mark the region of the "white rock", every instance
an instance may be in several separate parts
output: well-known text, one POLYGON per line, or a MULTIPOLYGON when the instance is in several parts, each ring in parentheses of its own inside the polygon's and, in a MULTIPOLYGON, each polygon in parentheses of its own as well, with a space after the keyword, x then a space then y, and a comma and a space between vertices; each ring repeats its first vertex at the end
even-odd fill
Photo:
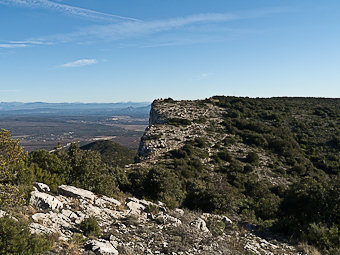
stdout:
POLYGON ((96 197, 91 191, 86 190, 79 188, 77 188, 73 186, 62 185, 58 187, 58 193, 64 195, 64 196, 80 198, 81 199, 87 199, 93 202, 96 197))
POLYGON ((144 211, 145 207, 144 205, 131 201, 126 203, 126 206, 131 214, 140 214, 144 211))
POLYGON ((117 255, 119 254, 117 250, 110 242, 105 240, 100 239, 98 240, 90 240, 86 242, 85 247, 86 249, 91 250, 96 254, 99 255, 117 255))
POLYGON ((191 226, 203 232, 209 232, 209 229, 207 228, 206 223, 203 219, 199 218, 196 219, 196 220, 190 223, 191 226))
POLYGON ((51 225, 53 224, 50 218, 50 214, 46 213, 48 214, 42 213, 37 213, 33 215, 32 214, 32 219, 36 222, 38 222, 44 225, 51 225))
POLYGON ((63 231, 63 232, 71 234, 72 233, 68 233, 74 228, 71 223, 70 219, 61 213, 50 212, 48 213, 37 213, 33 215, 32 214, 32 219, 36 222, 45 227, 54 230, 51 232, 56 232, 63 231))
POLYGON ((223 216, 222 219, 223 222, 228 225, 232 225, 233 224, 232 220, 230 220, 227 216, 223 216))
POLYGON ((4 211, 0 210, 0 218, 1 218, 7 215, 8 214, 4 211))
POLYGON ((49 186, 43 183, 41 183, 35 182, 33 186, 38 190, 36 191, 45 192, 49 192, 50 190, 49 186))
POLYGON ((45 235, 49 235, 53 234, 57 232, 54 228, 48 227, 46 227, 38 223, 31 223, 30 226, 30 232, 33 234, 45 235))
POLYGON ((154 220, 159 224, 170 224, 174 226, 177 226, 181 224, 182 222, 178 219, 169 215, 165 214, 158 214, 155 218, 154 220))
POLYGON ((110 235, 110 239, 109 237, 110 241, 110 243, 116 248, 117 248, 119 244, 117 239, 114 235, 110 235))
POLYGON ((157 215, 155 218, 155 221, 159 224, 165 224, 167 220, 167 215, 165 215, 159 214, 161 215, 157 215))
POLYGON ((176 214, 177 213, 181 216, 185 215, 184 214, 184 210, 177 208, 175 210, 176 214))
POLYGON ((39 208, 44 209, 49 209, 54 210, 63 208, 63 203, 58 200, 58 199, 51 195, 37 191, 32 191, 34 192, 31 192, 30 204, 39 208))
POLYGON ((130 202, 130 201, 135 203, 143 205, 144 207, 150 205, 158 206, 158 205, 149 201, 143 200, 144 199, 139 199, 132 197, 128 197, 126 200, 126 202, 130 202))
POLYGON ((70 210, 65 210, 63 209, 61 213, 72 221, 74 221, 78 219, 79 217, 77 214, 70 210))
POLYGON ((106 207, 111 205, 112 206, 118 207, 121 206, 121 202, 120 202, 117 200, 106 196, 102 196, 102 197, 96 199, 95 201, 95 205, 103 207, 106 207))
POLYGON ((181 220, 178 219, 172 216, 168 215, 167 222, 168 222, 172 225, 177 226, 182 224, 181 220))
POLYGON ((85 219, 86 215, 86 214, 81 211, 76 211, 75 213, 80 217, 74 221, 76 222, 74 223, 79 224, 85 219))

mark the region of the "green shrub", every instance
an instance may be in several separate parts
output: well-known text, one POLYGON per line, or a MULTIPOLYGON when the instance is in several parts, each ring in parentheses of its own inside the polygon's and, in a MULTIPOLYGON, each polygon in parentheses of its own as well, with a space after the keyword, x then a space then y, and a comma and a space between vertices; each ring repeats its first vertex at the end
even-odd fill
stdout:
POLYGON ((224 222, 218 219, 211 217, 210 217, 207 222, 207 226, 213 236, 219 236, 223 234, 226 226, 224 222))
POLYGON ((245 130, 240 133, 243 139, 243 142, 249 145, 254 145, 258 146, 265 147, 267 143, 263 136, 263 135, 256 133, 253 131, 245 130))
POLYGON ((18 173, 18 171, 24 167, 24 163, 27 155, 24 152, 21 146, 19 141, 11 138, 10 132, 4 129, 0 129, 0 183, 15 183, 18 173))
POLYGON ((31 234, 28 224, 22 220, 17 221, 7 216, 0 218, 0 254, 6 255, 13 254, 23 254, 27 255, 42 254, 47 251, 51 248, 51 242, 47 239, 43 237, 36 234, 31 234))
POLYGON ((168 124, 170 125, 181 126, 186 126, 191 124, 191 121, 187 119, 176 118, 172 118, 168 120, 168 124))
POLYGON ((325 224, 319 224, 314 223, 310 224, 306 232, 306 234, 305 238, 310 242, 319 247, 323 249, 329 249, 334 246, 340 248, 340 231, 338 227, 334 225, 330 228, 324 225, 325 224))
POLYGON ((80 224, 80 229, 83 231, 84 235, 89 236, 99 236, 101 231, 100 227, 97 220, 94 216, 90 216, 90 217, 84 219, 80 224))
POLYGON ((254 171, 254 169, 250 164, 249 166, 248 164, 244 166, 244 173, 250 173, 254 171))
POLYGON ((64 183, 68 180, 70 172, 70 166, 64 161, 57 156, 57 155, 44 150, 36 150, 38 151, 34 151, 29 154, 29 161, 35 163, 42 169, 46 171, 52 175, 54 174, 59 176, 59 177, 64 183))
POLYGON ((164 202, 170 207, 175 207, 179 205, 182 201, 185 195, 183 191, 182 183, 180 181, 178 177, 174 172, 169 169, 162 167, 153 167, 149 172, 146 177, 144 185, 144 194, 150 198, 154 200, 159 200, 164 202))
POLYGON ((251 151, 251 152, 248 153, 246 157, 246 162, 253 164, 257 164, 259 160, 259 157, 256 152, 251 151))
POLYGON ((173 103, 176 101, 174 100, 173 99, 169 97, 169 98, 164 99, 163 101, 167 103, 173 103))
POLYGON ((207 178, 206 180, 195 180, 195 179, 188 181, 186 189, 187 195, 185 200, 184 205, 190 209, 195 210, 201 210, 205 212, 214 213, 230 213, 238 211, 241 202, 243 197, 238 191, 227 182, 225 178, 219 178, 217 179, 212 176, 207 178))
POLYGON ((232 156, 230 154, 228 150, 224 150, 219 152, 217 153, 219 154, 217 154, 220 159, 224 161, 230 162, 232 160, 232 156))
POLYGON ((146 213, 157 214, 159 213, 159 208, 158 206, 153 204, 150 204, 146 206, 144 210, 146 213))
POLYGON ((32 182, 32 174, 26 165, 27 155, 23 150, 18 140, 12 139, 9 131, 0 128, 0 206, 11 206, 22 205, 26 203, 30 190, 26 187, 29 187, 32 182))
POLYGON ((203 148, 206 147, 206 140, 202 138, 198 137, 194 139, 193 144, 195 147, 203 148))
POLYGON ((0 206, 15 206, 27 204, 27 195, 22 188, 25 186, 20 186, 8 184, 1 184, 0 182, 0 206))
POLYGON ((70 174, 69 184, 92 191, 103 195, 112 196, 118 192, 118 186, 116 178, 114 174, 115 172, 114 168, 107 165, 102 162, 101 155, 96 151, 91 151, 81 150, 77 144, 71 144, 71 145, 67 152, 67 161, 70 167, 71 167, 70 174))

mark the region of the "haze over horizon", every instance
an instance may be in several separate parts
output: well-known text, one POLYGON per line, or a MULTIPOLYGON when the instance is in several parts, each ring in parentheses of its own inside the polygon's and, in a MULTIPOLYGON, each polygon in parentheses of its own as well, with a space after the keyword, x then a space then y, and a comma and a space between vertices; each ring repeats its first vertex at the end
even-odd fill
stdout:
POLYGON ((0 102, 81 102, 85 103, 134 102, 150 102, 157 98, 192 99, 205 98, 215 95, 224 95, 258 97, 294 96, 301 97, 340 97, 340 15, 340 2, 335 0, 321 2, 316 0, 286 1, 260 0, 229 1, 181 0, 147 1, 127 0, 123 1, 97 0, 0 0, 0 102))

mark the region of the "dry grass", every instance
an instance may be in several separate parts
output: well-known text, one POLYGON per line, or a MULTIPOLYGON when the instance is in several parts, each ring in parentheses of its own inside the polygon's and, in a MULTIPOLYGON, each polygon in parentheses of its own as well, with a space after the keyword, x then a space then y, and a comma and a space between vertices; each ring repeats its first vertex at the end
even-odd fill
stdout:
POLYGON ((311 246, 306 243, 301 243, 298 245, 298 249, 308 255, 322 255, 322 254, 318 249, 313 246, 311 246))

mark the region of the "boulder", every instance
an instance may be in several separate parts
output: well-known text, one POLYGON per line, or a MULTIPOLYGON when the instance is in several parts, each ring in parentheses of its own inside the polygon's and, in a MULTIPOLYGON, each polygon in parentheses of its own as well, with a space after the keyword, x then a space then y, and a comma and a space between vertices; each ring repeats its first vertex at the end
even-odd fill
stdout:
POLYGON ((128 197, 126 200, 127 204, 128 202, 132 202, 143 205, 145 207, 150 205, 157 206, 158 206, 158 205, 149 201, 143 199, 139 199, 132 197, 128 197))
POLYGON ((43 183, 39 183, 37 182, 32 186, 38 190, 36 191, 43 192, 50 192, 50 190, 49 186, 43 183))
POLYGON ((97 198, 95 201, 95 205, 103 207, 112 206, 117 207, 121 206, 121 202, 120 202, 117 200, 116 199, 105 196, 104 196, 97 198))
POLYGON ((131 201, 126 203, 126 207, 128 208, 129 212, 129 214, 140 214, 144 211, 145 207, 144 205, 131 201))
POLYGON ((63 203, 61 202, 55 197, 51 195, 42 192, 36 191, 32 191, 34 192, 31 192, 30 204, 33 206, 35 206, 41 209, 46 209, 57 210, 63 208, 63 203))
POLYGON ((181 216, 185 215, 184 214, 184 210, 177 208, 176 207, 175 212, 181 216))
POLYGON ((0 210, 0 218, 1 218, 7 215, 8 214, 4 211, 0 210))
POLYGON ((87 199, 93 202, 96 197, 91 191, 86 190, 79 188, 77 188, 73 186, 62 185, 60 186, 59 186, 57 190, 59 194, 69 197, 73 197, 83 199, 87 199))
POLYGON ((65 210, 63 209, 61 213, 72 221, 75 221, 80 218, 79 215, 78 215, 74 212, 70 210, 65 210))
POLYGON ((227 216, 223 216, 222 218, 222 222, 223 222, 227 225, 232 225, 233 224, 232 220, 230 220, 227 216))
POLYGON ((38 223, 31 223, 30 226, 30 231, 32 234, 47 235, 47 236, 51 235, 58 232, 57 231, 57 230, 53 228, 49 227, 46 227, 38 223))
POLYGON ((100 255, 117 255, 119 254, 117 250, 110 242, 105 240, 100 239, 98 240, 90 240, 85 243, 85 248, 94 252, 95 254, 100 255))
POLYGON ((153 219, 159 224, 169 224, 175 226, 177 226, 181 224, 182 222, 178 219, 172 216, 165 214, 159 214, 153 219))
POLYGON ((199 218, 196 219, 196 220, 190 223, 190 227, 191 225, 192 227, 197 229, 203 232, 209 232, 209 230, 206 225, 206 223, 203 219, 199 218))

